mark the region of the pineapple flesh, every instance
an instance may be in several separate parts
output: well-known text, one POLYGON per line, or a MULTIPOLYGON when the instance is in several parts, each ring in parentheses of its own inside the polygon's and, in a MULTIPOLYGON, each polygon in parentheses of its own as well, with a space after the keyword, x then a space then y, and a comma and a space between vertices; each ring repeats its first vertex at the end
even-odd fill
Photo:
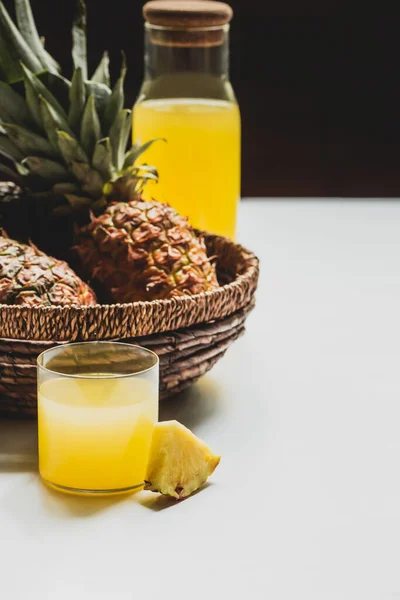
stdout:
POLYGON ((157 423, 154 428, 150 456, 144 489, 162 493, 180 500, 188 496, 201 487, 216 468, 220 461, 220 456, 215 455, 208 446, 177 420, 157 423))
POLYGON ((0 304, 9 304, 31 306, 84 306, 97 304, 94 292, 72 270, 67 264, 54 258, 48 256, 34 247, 19 243, 2 235, 0 239, 0 304))

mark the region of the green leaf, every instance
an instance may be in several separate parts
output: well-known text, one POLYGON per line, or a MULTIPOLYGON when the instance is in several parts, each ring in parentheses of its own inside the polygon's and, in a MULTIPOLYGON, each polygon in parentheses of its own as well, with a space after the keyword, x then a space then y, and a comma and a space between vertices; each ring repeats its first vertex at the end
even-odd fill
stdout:
POLYGON ((83 146, 89 156, 92 157, 92 156, 96 142, 101 138, 101 128, 99 118, 95 106, 95 101, 93 96, 90 96, 87 101, 84 111, 82 119, 80 137, 83 146))
POLYGON ((53 122, 53 126, 54 126, 65 131, 71 135, 73 135, 73 133, 69 126, 68 121, 64 114, 57 112, 48 100, 42 96, 39 96, 42 111, 44 106, 47 108, 49 113, 52 117, 53 122))
POLYGON ((158 137, 150 140, 142 145, 141 142, 136 142, 129 151, 125 154, 125 160, 123 166, 123 170, 133 166, 136 161, 153 143, 157 141, 161 141, 165 142, 167 141, 163 138, 158 137))
POLYGON ((1 79, 11 83, 18 81, 22 78, 22 71, 19 60, 19 56, 12 52, 13 49, 8 46, 5 40, 2 36, 1 27, 0 25, 0 63, 1 79))
POLYGON ((124 54, 123 56, 123 62, 120 76, 117 81, 115 85, 111 95, 107 103, 104 116, 105 124, 107 131, 110 129, 118 115, 122 109, 124 105, 124 82, 126 74, 126 64, 124 54))
POLYGON ((0 179, 5 179, 20 184, 18 185, 23 185, 23 178, 15 171, 11 168, 5 165, 1 164, 0 165, 0 179))
POLYGON ((23 153, 10 139, 10 138, 5 135, 0 135, 0 154, 4 155, 8 158, 14 161, 21 161, 24 157, 23 153))
POLYGON ((29 169, 22 164, 23 163, 15 162, 14 165, 15 168, 20 175, 24 177, 30 174, 30 173, 29 169))
POLYGON ((39 96, 39 102, 40 118, 42 123, 48 139, 57 153, 59 153, 58 142, 58 137, 57 133, 59 129, 62 129, 62 127, 58 125, 55 111, 44 99, 42 96, 39 96))
MULTIPOLYGON (((101 121, 103 121, 104 115, 109 99, 111 95, 111 89, 104 84, 91 81, 86 81, 85 84, 87 96, 93 95, 95 99, 95 104, 97 112, 101 121)), ((104 135, 108 134, 108 127, 104 132, 103 130, 104 135)))
POLYGON ((46 55, 49 61, 53 61, 54 65, 54 66, 57 70, 57 72, 60 72, 61 71, 61 67, 54 58, 53 56, 48 53, 45 49, 45 41, 46 41, 44 36, 40 36, 40 41, 43 47, 45 55, 46 55))
POLYGON ((72 136, 73 134, 69 127, 67 120, 63 116, 56 112, 54 108, 41 96, 39 97, 40 103, 41 119, 48 138, 57 152, 59 152, 58 139, 58 130, 62 130, 72 136))
POLYGON ((30 116, 28 107, 23 97, 12 89, 9 85, 3 82, 0 82, 0 116, 1 120, 22 124, 31 124, 32 120, 30 116))
POLYGON ((58 102, 63 108, 66 114, 69 109, 69 91, 71 86, 71 82, 60 74, 50 73, 47 71, 36 75, 42 82, 45 86, 52 94, 58 102))
POLYGON ((22 165, 26 167, 30 172, 43 178, 51 180, 53 182, 66 182, 71 180, 71 174, 65 166, 55 161, 40 157, 34 156, 29 156, 22 161, 22 165))
POLYGON ((140 167, 135 168, 132 173, 137 179, 142 180, 147 180, 158 181, 158 175, 156 170, 146 171, 148 170, 141 168, 144 166, 140 166, 140 167))
POLYGON ((137 167, 134 168, 138 171, 148 173, 158 179, 158 172, 156 167, 154 166, 143 164, 142 164, 137 167))
POLYGON ((124 109, 120 111, 110 130, 110 139, 113 155, 113 162, 118 172, 123 166, 126 148, 131 131, 132 115, 132 110, 124 109))
POLYGON ((84 0, 77 0, 77 13, 73 24, 72 33, 72 56, 75 69, 81 68, 84 81, 88 78, 87 61, 87 51, 86 28, 86 8, 84 0))
POLYGON ((111 180, 116 174, 113 164, 112 155, 111 143, 109 138, 103 138, 97 142, 94 151, 92 163, 94 168, 101 174, 105 181, 111 180))
POLYGON ((70 108, 68 116, 68 122, 74 132, 79 133, 80 129, 81 121, 85 105, 86 97, 86 91, 82 74, 82 68, 77 68, 74 72, 70 89, 69 97, 70 101, 70 108))
POLYGON ((36 124, 41 131, 43 129, 41 113, 40 106, 39 95, 35 88, 30 79, 25 78, 24 82, 25 88, 25 96, 28 107, 31 114, 36 124))
POLYGON ((38 72, 42 70, 42 66, 39 60, 32 52, 29 46, 10 17, 2 1, 0 3, 0 38, 3 39, 5 44, 14 60, 22 61, 31 71, 38 72))
POLYGON ((89 163, 89 159, 84 150, 76 139, 67 133, 63 131, 57 131, 58 139, 58 146, 61 153, 67 165, 71 165, 74 161, 79 162, 89 163))
POLYGON ((52 73, 57 73, 61 70, 58 64, 49 53, 46 52, 37 31, 29 0, 15 0, 15 9, 19 30, 23 38, 29 46, 34 54, 40 62, 43 69, 45 69, 52 73))
POLYGON ((76 178, 80 181, 83 192, 90 194, 94 198, 101 196, 104 182, 99 172, 92 168, 87 163, 77 162, 73 161, 71 165, 71 169, 76 178))
POLYGON ((32 73, 23 65, 25 89, 27 102, 31 112, 39 126, 42 127, 42 114, 40 104, 40 97, 42 96, 55 110, 60 116, 66 120, 66 114, 63 108, 54 96, 42 82, 39 78, 32 73))
POLYGON ((73 212, 81 212, 82 209, 89 208, 92 202, 93 201, 89 198, 85 197, 71 194, 66 194, 65 196, 69 203, 71 207, 73 212))
POLYGON ((55 152, 50 143, 43 137, 23 127, 16 125, 7 123, 3 123, 2 126, 6 131, 9 137, 24 154, 26 156, 31 154, 40 156, 55 157, 55 152))
POLYGON ((74 213, 78 214, 83 212, 87 212, 90 207, 93 201, 89 198, 77 195, 78 194, 66 193, 65 198, 68 202, 68 204, 56 206, 53 210, 53 214, 57 216, 65 216, 74 213))
POLYGON ((67 182, 63 183, 57 183, 53 185, 52 190, 55 194, 60 194, 75 193, 80 191, 80 187, 78 184, 74 183, 67 182))
POLYGON ((91 79, 92 82, 103 84, 110 88, 109 56, 107 52, 105 51, 102 58, 91 79))

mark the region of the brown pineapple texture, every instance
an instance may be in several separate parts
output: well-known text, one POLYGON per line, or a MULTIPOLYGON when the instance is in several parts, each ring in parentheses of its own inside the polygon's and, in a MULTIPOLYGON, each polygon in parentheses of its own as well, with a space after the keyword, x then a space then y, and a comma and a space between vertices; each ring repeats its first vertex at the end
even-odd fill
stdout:
POLYGON ((4 236, 0 236, 0 304, 7 304, 31 306, 83 306, 96 304, 96 298, 94 293, 87 284, 82 281, 66 263, 46 255, 35 247, 19 243, 4 236))
POLYGON ((92 217, 91 223, 79 232, 76 249, 85 268, 92 277, 100 282, 109 293, 114 301, 122 303, 136 301, 169 298, 186 294, 190 295, 215 289, 218 285, 214 266, 207 257, 204 239, 197 237, 187 220, 168 205, 153 201, 146 201, 138 197, 126 202, 112 203, 99 217, 92 217))

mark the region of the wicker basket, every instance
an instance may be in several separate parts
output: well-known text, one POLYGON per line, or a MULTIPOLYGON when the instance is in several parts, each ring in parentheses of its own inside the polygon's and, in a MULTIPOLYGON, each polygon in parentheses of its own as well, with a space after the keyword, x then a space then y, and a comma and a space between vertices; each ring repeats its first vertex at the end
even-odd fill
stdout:
POLYGON ((225 352, 230 343, 243 333, 245 320, 254 303, 254 296, 258 279, 258 260, 254 255, 239 245, 219 236, 205 235, 209 255, 217 256, 218 279, 223 285, 214 291, 191 296, 183 296, 172 299, 88 307, 39 307, 35 308, 0 305, 0 416, 34 417, 36 413, 36 359, 39 353, 56 344, 75 341, 102 340, 117 340, 133 342, 154 350, 160 356, 160 394, 162 399, 180 391, 195 381, 210 369, 225 352))

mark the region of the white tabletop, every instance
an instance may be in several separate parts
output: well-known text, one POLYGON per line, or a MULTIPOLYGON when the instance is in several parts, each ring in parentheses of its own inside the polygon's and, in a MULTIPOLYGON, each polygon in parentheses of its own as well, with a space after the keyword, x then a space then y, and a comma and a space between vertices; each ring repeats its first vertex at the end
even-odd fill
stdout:
POLYGON ((161 419, 178 418, 224 456, 208 487, 187 500, 174 505, 149 491, 121 499, 87 499, 68 497, 49 491, 39 483, 35 465, 35 423, 0 421, 0 595, 1 599, 98 600, 129 600, 143 596, 165 600, 188 598, 270 600, 326 599, 355 600, 400 598, 400 372, 400 203, 389 201, 247 201, 241 205, 240 240, 260 256, 262 269, 257 308, 249 318, 246 336, 236 342, 212 372, 183 396, 162 406, 161 419))

